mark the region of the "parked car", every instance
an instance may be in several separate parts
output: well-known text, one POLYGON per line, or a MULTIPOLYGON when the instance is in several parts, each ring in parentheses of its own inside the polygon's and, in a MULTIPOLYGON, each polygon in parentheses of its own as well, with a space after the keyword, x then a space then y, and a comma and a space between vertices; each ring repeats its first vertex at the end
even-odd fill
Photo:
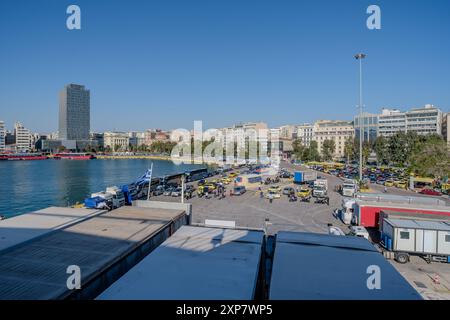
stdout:
POLYGON ((173 190, 174 192, 175 188, 173 187, 169 187, 165 189, 163 193, 164 196, 170 196, 173 190))
POLYGON ((270 192, 279 192, 277 193, 281 192, 281 187, 276 185, 275 186, 271 186, 268 190, 270 192))
POLYGON ((157 186, 155 190, 153 192, 153 196, 158 196, 163 194, 164 192, 164 187, 162 185, 158 185, 160 186, 157 186))
POLYGON ((283 190, 283 195, 289 195, 293 192, 295 192, 295 189, 292 187, 285 187, 283 190))
POLYGON ((171 192, 171 196, 173 197, 177 197, 181 196, 182 190, 182 189, 183 188, 179 187, 175 189, 171 192))
POLYGON ((270 191, 270 190, 266 193, 265 198, 270 199, 270 198, 274 199, 278 199, 281 198, 281 194, 278 192, 270 191))
POLYGON ((386 187, 390 187, 394 186, 394 181, 389 179, 390 180, 386 180, 384 184, 386 187))
POLYGON ((442 195, 442 193, 433 189, 425 188, 421 190, 420 193, 425 195, 440 196, 442 195))
POLYGON ((238 196, 243 194, 247 191, 246 190, 245 186, 236 186, 238 187, 234 187, 232 193, 233 195, 237 195, 238 196))

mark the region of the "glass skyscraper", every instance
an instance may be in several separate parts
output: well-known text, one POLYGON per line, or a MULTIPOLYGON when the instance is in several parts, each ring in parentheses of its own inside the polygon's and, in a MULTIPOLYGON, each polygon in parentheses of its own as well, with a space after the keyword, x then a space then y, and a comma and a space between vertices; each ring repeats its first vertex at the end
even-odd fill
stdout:
POLYGON ((63 90, 60 91, 59 100, 59 140, 89 140, 90 128, 90 90, 85 89, 84 85, 70 84, 65 86, 63 90))

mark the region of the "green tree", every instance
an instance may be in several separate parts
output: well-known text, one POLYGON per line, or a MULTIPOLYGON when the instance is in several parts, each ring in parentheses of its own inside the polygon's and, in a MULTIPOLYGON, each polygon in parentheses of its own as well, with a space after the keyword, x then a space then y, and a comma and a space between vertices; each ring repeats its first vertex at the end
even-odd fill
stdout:
POLYGON ((311 141, 309 146, 306 148, 304 150, 302 158, 303 161, 320 161, 320 155, 318 151, 318 145, 316 141, 311 141))
POLYGON ((298 160, 304 160, 303 157, 306 148, 304 145, 301 139, 297 139, 293 141, 293 151, 294 157, 298 160))
POLYGON ((422 137, 417 140, 413 148, 410 158, 410 169, 421 176, 425 176, 437 178, 450 177, 450 149, 446 142, 440 136, 432 135, 433 136, 422 137))
POLYGON ((347 163, 355 159, 355 139, 351 138, 349 138, 345 141, 344 146, 344 155, 347 160, 347 163))
POLYGON ((335 152, 335 140, 325 139, 322 145, 322 156, 325 161, 329 161, 332 160, 334 152, 335 152))
POLYGON ((377 156, 377 161, 379 165, 388 165, 390 161, 390 158, 388 142, 386 138, 382 136, 379 136, 375 141, 374 146, 374 150, 377 156))

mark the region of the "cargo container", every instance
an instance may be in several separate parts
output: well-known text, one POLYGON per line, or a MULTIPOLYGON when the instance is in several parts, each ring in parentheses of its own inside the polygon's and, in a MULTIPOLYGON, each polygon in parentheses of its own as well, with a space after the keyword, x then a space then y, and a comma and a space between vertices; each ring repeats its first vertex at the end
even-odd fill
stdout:
POLYGON ((264 241, 264 233, 260 231, 239 230, 222 228, 213 228, 197 226, 183 226, 155 250, 138 264, 96 298, 100 300, 120 300, 124 299, 141 300, 153 299, 174 300, 228 300, 232 299, 251 300, 255 298, 264 241))
POLYGON ((366 227, 371 227, 375 228, 379 227, 380 216, 380 212, 388 210, 405 213, 405 214, 422 215, 426 216, 431 215, 439 215, 450 216, 450 206, 427 205, 421 204, 397 203, 389 202, 365 201, 357 200, 354 205, 354 213, 352 223, 366 227))
POLYGON ((422 300, 421 296, 378 251, 370 242, 363 238, 350 236, 338 236, 313 233, 291 232, 279 232, 276 237, 269 296, 270 300, 422 300), (374 273, 375 268, 381 275, 378 289, 370 289, 368 285, 370 276, 374 273))
POLYGON ((317 173, 314 171, 296 171, 294 174, 294 183, 298 184, 305 183, 311 181, 313 181, 317 179, 317 173))
POLYGON ((381 231, 381 244, 388 252, 383 255, 389 258, 393 258, 400 263, 405 263, 409 261, 409 256, 412 255, 422 256, 428 262, 434 261, 450 263, 450 223, 445 221, 423 220, 404 219, 384 218, 381 231))

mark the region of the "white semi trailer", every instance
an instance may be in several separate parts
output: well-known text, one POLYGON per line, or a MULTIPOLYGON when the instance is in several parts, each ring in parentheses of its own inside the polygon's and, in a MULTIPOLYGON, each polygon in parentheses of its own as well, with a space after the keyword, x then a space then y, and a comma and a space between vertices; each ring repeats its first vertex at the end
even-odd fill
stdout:
POLYGON ((385 249, 383 253, 386 258, 393 258, 400 263, 408 263, 410 255, 422 256, 429 264, 432 261, 450 263, 450 223, 445 221, 384 218, 380 232, 381 246, 385 249))

